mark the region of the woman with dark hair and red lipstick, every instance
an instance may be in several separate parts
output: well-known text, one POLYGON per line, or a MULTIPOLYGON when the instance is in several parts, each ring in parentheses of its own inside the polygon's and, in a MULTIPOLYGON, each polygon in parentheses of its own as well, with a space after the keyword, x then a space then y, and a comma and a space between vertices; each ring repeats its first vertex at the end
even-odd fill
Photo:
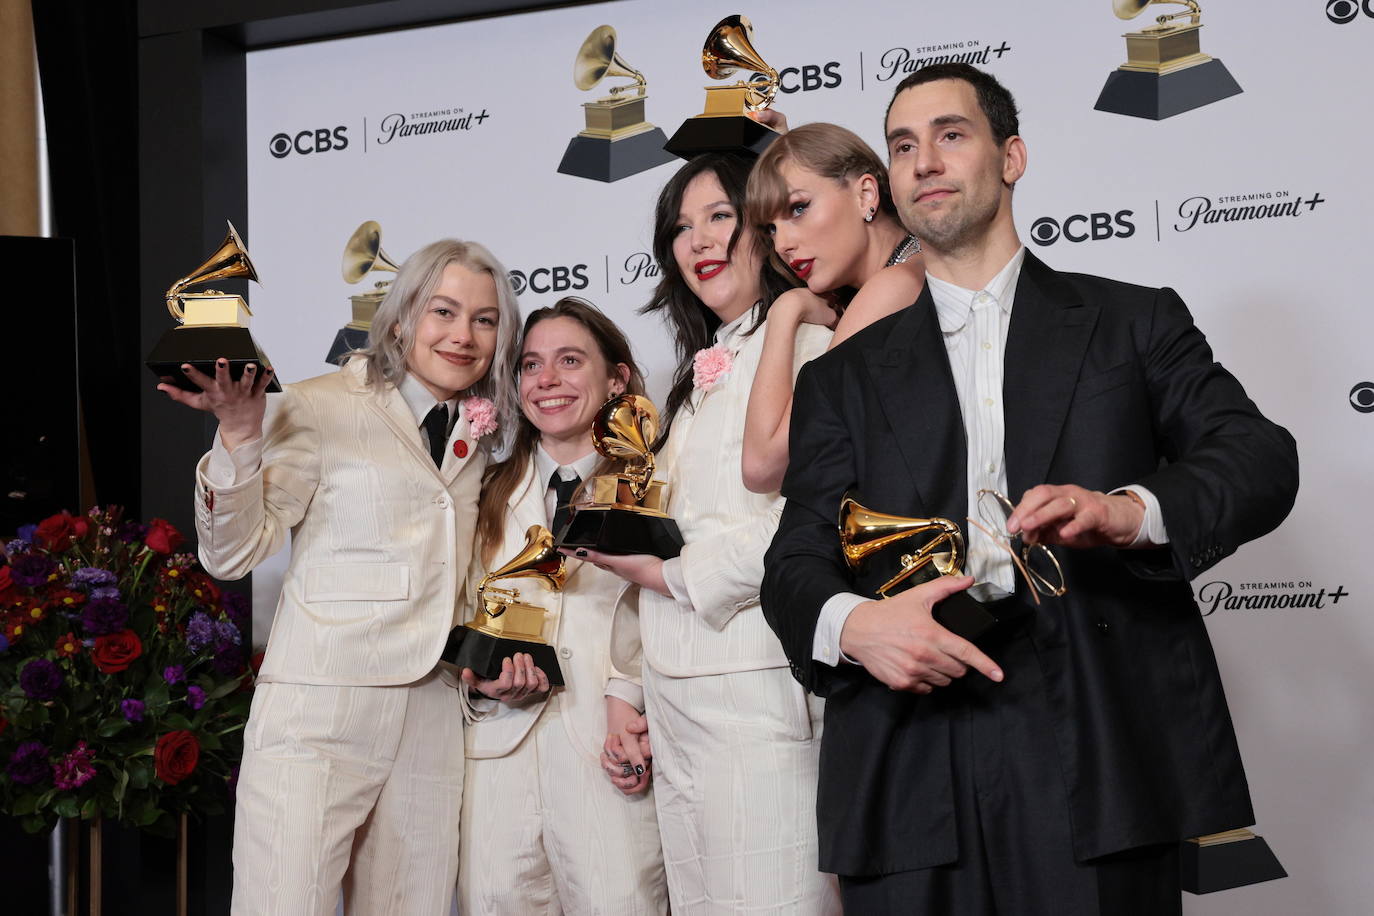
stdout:
POLYGON ((749 404, 742 463, 745 484, 757 493, 777 491, 787 466, 792 386, 798 368, 792 357, 795 333, 804 323, 835 327, 832 347, 874 321, 913 303, 923 289, 925 268, 918 241, 899 223, 889 188, 886 168, 876 153, 853 132, 831 123, 814 123, 795 128, 771 144, 755 164, 748 183, 747 219, 764 254, 776 254, 807 286, 785 293, 774 303, 761 362, 749 404))
MULTIPOLYGON (((686 542, 679 557, 617 556, 587 552, 587 558, 640 586, 636 614, 623 602, 616 617, 615 642, 633 627, 642 646, 642 675, 655 771, 655 795, 673 913, 756 912, 821 915, 840 912, 834 880, 819 872, 814 813, 822 702, 806 695, 789 671, 784 653, 758 608, 764 555, 779 521, 783 501, 776 491, 759 495, 745 488, 740 469, 746 406, 770 322, 770 304, 790 286, 788 277, 768 264, 742 215, 750 159, 712 152, 690 160, 663 188, 655 211, 654 254, 664 273, 645 311, 662 314, 673 332, 679 361, 666 405, 658 455, 659 477, 667 481, 667 512, 676 519, 686 542)), ((825 350, 831 331, 813 324, 792 331, 790 359, 796 367, 825 350)), ((621 746, 632 747, 634 735, 624 735, 621 746)))

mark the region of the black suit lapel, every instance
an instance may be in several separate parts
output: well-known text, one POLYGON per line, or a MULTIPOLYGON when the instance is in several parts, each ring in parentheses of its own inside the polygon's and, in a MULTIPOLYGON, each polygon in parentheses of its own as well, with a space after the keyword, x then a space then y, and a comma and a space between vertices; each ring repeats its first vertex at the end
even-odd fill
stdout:
POLYGON ((1004 380, 1005 456, 1010 500, 1017 503, 1026 489, 1044 483, 1057 447, 1083 361, 1098 316, 1099 306, 1084 304, 1068 284, 1042 262, 1027 252, 1018 280, 1004 356, 1004 380))
MULTIPOLYGON (((962 523, 966 493, 966 448, 964 428, 948 357, 928 285, 912 307, 904 311, 883 344, 866 350, 867 366, 875 391, 908 470, 915 492, 906 505, 872 505, 875 510, 895 513, 946 514, 962 523)), ((887 492, 901 492, 902 481, 890 481, 887 492)), ((881 498, 881 492, 860 495, 874 500, 881 498)))

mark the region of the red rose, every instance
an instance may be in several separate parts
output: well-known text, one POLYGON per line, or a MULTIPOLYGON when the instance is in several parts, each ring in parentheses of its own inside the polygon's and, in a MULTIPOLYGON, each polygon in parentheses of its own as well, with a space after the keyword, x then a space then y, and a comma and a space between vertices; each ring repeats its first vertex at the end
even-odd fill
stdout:
POLYGON ((194 771, 198 763, 200 747, 199 742, 194 733, 186 730, 175 730, 162 735, 157 741, 154 752, 155 771, 157 778, 169 785, 175 785, 190 776, 194 771))
POLYGON ((155 518, 151 521, 145 541, 148 547, 157 553, 167 555, 173 553, 184 541, 183 535, 172 525, 164 519, 155 518))
POLYGON ((85 516, 77 516, 72 519, 73 535, 74 539, 84 539, 89 533, 91 529, 91 521, 85 516))
POLYGON ((142 644, 137 635, 130 628, 117 633, 99 636, 95 640, 95 644, 91 654, 92 659, 101 672, 109 675, 126 670, 142 653, 142 644))
POLYGON ((74 521, 70 513, 63 511, 44 520, 38 524, 34 534, 35 542, 40 546, 52 552, 60 552, 68 548, 75 533, 74 521))
POLYGON ((18 586, 12 581, 11 568, 7 565, 0 568, 0 607, 7 606, 19 597, 18 586))

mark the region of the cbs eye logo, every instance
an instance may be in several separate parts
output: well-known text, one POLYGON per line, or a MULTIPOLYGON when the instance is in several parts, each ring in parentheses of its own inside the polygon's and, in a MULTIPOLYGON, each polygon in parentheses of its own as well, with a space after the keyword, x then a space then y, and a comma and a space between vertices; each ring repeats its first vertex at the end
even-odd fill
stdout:
POLYGON ((1349 393, 1349 401, 1352 408, 1361 413, 1374 413, 1374 382, 1365 381, 1356 384, 1349 393))
POLYGON ((301 155, 345 150, 348 146, 347 126, 339 126, 331 129, 325 128, 300 131, 294 134, 276 133, 269 142, 269 151, 274 158, 282 159, 294 152, 301 155))
POLYGON ((1362 12, 1367 17, 1374 18, 1374 0, 1329 0, 1326 4, 1326 15, 1331 22, 1338 24, 1345 24, 1351 22, 1362 12))
POLYGON ((578 264, 570 267, 561 265, 552 267, 543 267, 532 270, 527 273, 519 270, 509 270, 508 277, 517 297, 527 289, 537 294, 587 289, 589 282, 586 264, 578 264))
POLYGON ((1134 235, 1136 228, 1131 219, 1135 213, 1131 210, 1121 210, 1113 214, 1102 212, 1072 215, 1060 221, 1050 217, 1039 218, 1032 225, 1029 233, 1032 241, 1041 246, 1052 245, 1061 238, 1076 243, 1092 240, 1103 240, 1113 238, 1128 238, 1134 235))

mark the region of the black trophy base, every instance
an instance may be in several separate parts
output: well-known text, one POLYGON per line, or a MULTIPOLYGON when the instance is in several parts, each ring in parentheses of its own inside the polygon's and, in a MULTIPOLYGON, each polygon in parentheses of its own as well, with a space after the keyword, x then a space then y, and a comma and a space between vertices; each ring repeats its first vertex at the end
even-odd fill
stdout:
POLYGON ((530 654, 535 665, 544 672, 551 686, 563 686, 565 682, 553 646, 543 643, 496 637, 465 626, 457 626, 452 629, 440 659, 461 668, 470 668, 481 678, 489 680, 498 678, 501 674, 503 660, 517 653, 530 654))
MULTIPOLYGON (((206 375, 214 376, 217 359, 224 358, 229 362, 229 373, 232 379, 239 380, 249 362, 262 367, 271 368, 271 363, 256 344, 247 328, 237 327, 184 326, 167 330, 146 360, 147 367, 158 377, 169 377, 176 386, 195 393, 202 390, 187 378, 180 367, 187 362, 206 375)), ((266 390, 270 392, 279 392, 283 389, 275 375, 270 381, 266 390)))
POLYGON ((965 592, 957 592, 940 601, 934 608, 932 614, 937 623, 959 636, 972 642, 984 644, 995 643, 1021 628, 1033 611, 1031 607, 1013 597, 991 602, 982 602, 965 592))
POLYGON ((559 173, 610 183, 653 168, 673 160, 673 156, 664 150, 665 136, 659 127, 616 140, 576 136, 571 139, 558 168, 559 173))
POLYGON ((1214 58, 1202 64, 1163 74, 1136 71, 1116 70, 1109 75, 1095 106, 1096 110, 1159 121, 1241 93, 1242 89, 1219 59, 1214 58))
POLYGON ((684 160, 706 152, 725 152, 742 153, 756 156, 762 153, 780 133, 746 116, 695 117, 686 120, 663 148, 684 160))
POLYGON ((1194 894, 1205 894, 1287 877, 1287 873, 1262 837, 1253 835, 1244 839, 1208 845, 1186 840, 1180 846, 1180 882, 1182 889, 1194 894))
POLYGON ((556 546, 568 548, 585 548, 612 554, 649 554, 666 560, 679 556, 684 542, 677 524, 672 518, 613 508, 582 507, 575 510, 570 521, 556 536, 556 546))
POLYGON ((337 365, 343 365, 344 357, 355 350, 359 350, 366 346, 369 334, 366 330, 345 326, 338 331, 327 355, 326 362, 337 365))

